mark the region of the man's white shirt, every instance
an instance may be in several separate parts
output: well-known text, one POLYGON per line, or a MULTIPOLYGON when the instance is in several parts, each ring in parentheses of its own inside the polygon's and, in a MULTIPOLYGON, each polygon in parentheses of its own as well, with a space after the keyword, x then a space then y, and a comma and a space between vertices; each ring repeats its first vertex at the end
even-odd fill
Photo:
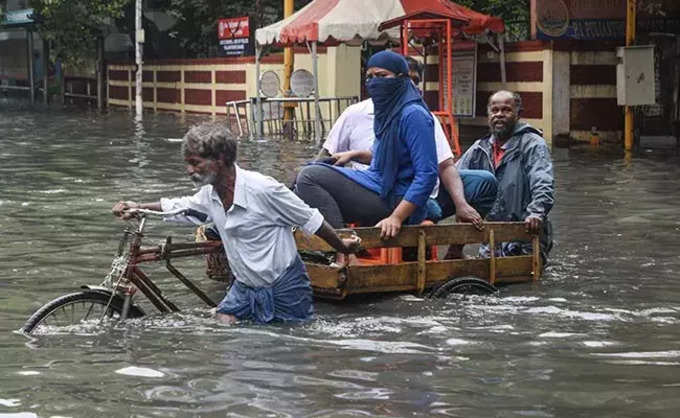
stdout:
MULTIPOLYGON (((353 150, 371 150, 375 137, 373 128, 374 118, 374 105, 370 98, 346 107, 336 121, 323 145, 326 150, 331 154, 353 150)), ((453 154, 449 145, 447 138, 437 117, 433 115, 434 121, 434 138, 436 147, 437 163, 441 163, 449 158, 453 158, 453 154)), ((352 160, 350 167, 357 169, 368 169, 367 165, 352 160)), ((439 178, 430 197, 436 197, 439 189, 439 178)))
POLYGON ((220 198, 212 185, 202 186, 194 196, 161 199, 162 211, 168 211, 178 209, 192 209, 207 215, 209 219, 202 222, 193 217, 181 216, 170 217, 165 220, 188 223, 201 224, 212 221, 219 233, 231 268, 237 280, 250 287, 259 287, 270 286, 293 262, 298 255, 297 249, 292 230, 294 226, 299 227, 308 234, 314 234, 321 226, 324 220, 320 212, 316 209, 311 208, 285 186, 272 178, 253 171, 244 170, 236 166, 236 179, 232 206, 226 212, 220 198))

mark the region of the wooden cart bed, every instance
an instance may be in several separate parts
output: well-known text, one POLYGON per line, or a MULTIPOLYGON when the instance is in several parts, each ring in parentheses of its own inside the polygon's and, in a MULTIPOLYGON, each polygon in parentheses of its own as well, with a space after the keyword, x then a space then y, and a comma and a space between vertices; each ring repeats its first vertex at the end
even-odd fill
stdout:
MULTIPOLYGON (((316 296, 335 299, 343 299, 348 295, 366 293, 413 292, 419 295, 456 277, 474 276, 491 284, 522 282, 540 279, 541 265, 538 235, 529 235, 523 222, 486 222, 484 230, 479 232, 472 224, 460 224, 417 226, 404 226, 398 236, 389 240, 380 240, 380 228, 359 228, 339 230, 340 235, 355 234, 359 236, 365 249, 411 247, 417 248, 417 260, 406 262, 399 260, 377 264, 373 262, 356 265, 332 266, 309 262, 305 262, 316 296), (524 256, 498 257, 492 256, 488 259, 439 260, 426 258, 428 247, 441 245, 487 243, 493 248, 496 243, 517 240, 533 242, 533 254, 524 256)), ((334 251, 329 245, 319 238, 296 231, 296 239, 299 251, 334 251)))

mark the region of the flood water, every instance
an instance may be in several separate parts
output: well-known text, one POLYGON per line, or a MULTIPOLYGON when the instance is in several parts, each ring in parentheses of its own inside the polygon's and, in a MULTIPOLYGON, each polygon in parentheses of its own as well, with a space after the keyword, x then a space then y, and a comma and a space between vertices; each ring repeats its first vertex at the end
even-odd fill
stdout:
MULTIPOLYGON (((499 298, 434 301, 408 295, 368 298, 342 303, 316 303, 317 320, 298 326, 217 325, 201 302, 160 268, 150 270, 167 296, 183 309, 182 314, 152 315, 120 325, 100 324, 30 340, 14 331, 41 305, 84 284, 99 284, 107 274, 124 224, 110 216, 110 207, 119 199, 148 200, 192 192, 184 173, 177 140, 192 123, 206 118, 168 114, 146 115, 143 124, 137 126, 125 110, 102 115, 84 110, 19 110, 10 102, 0 102, 0 417, 183 416, 385 416, 394 417, 435 415, 465 417, 677 416, 680 406, 680 157, 671 150, 643 150, 631 160, 586 149, 554 152, 557 202, 552 214, 557 240, 543 281, 503 287, 499 298)), ((240 164, 289 182, 296 167, 316 152, 306 144, 244 141, 240 146, 240 164)), ((203 278, 204 263, 198 260, 175 263, 217 300, 223 296, 222 284, 203 278)), ((152 222, 147 230, 149 242, 159 242, 167 234, 191 241, 193 228, 152 222)))

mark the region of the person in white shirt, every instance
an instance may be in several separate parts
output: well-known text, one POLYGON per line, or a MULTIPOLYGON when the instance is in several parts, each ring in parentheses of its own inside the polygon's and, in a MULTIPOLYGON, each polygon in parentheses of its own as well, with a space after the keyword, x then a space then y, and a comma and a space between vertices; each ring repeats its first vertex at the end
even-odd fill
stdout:
MULTIPOLYGON (((454 161, 454 157, 443 129, 438 118, 434 115, 434 137, 436 148, 439 177, 431 197, 436 200, 436 205, 429 204, 432 220, 436 221, 447 218, 455 214, 456 221, 473 223, 479 230, 483 229, 483 219, 491 208, 495 200, 497 189, 497 181, 494 175, 484 170, 457 170, 454 161), (440 187, 440 181, 445 186, 443 191, 440 187)), ((329 161, 335 165, 347 165, 357 169, 366 169, 372 158, 371 150, 375 137, 373 130, 373 103, 370 98, 350 106, 342 113, 333 126, 316 159, 320 161, 329 161)), ((420 82, 423 71, 422 64, 410 57, 406 57, 409 67, 409 76, 417 87, 420 82)), ((460 258, 462 254, 462 246, 451 246, 445 258, 460 258)))
MULTIPOLYGON (((374 112, 373 100, 369 98, 349 106, 344 110, 335 122, 332 127, 316 158, 318 160, 323 160, 343 152, 355 150, 370 150, 376 137, 373 130, 374 112)), ((370 166, 357 161, 351 160, 345 165, 352 168, 359 169, 366 169, 370 166)))
MULTIPOLYGON (((375 137, 373 129, 374 107, 371 98, 348 106, 336 121, 316 158, 318 160, 330 159, 334 165, 342 165, 356 169, 366 169, 370 166, 361 162, 367 160, 370 164, 370 154, 366 154, 362 159, 362 153, 353 151, 371 150, 375 137)), ((453 155, 446 136, 438 119, 433 114, 434 124, 434 134, 437 159, 437 163, 440 165, 449 159, 453 160, 453 155)), ((437 197, 440 183, 438 179, 431 195, 432 199, 437 197)))
POLYGON ((309 279, 296 247, 292 227, 298 227, 307 233, 318 235, 341 253, 355 252, 359 244, 358 239, 340 239, 317 209, 312 209, 286 187, 274 179, 253 171, 242 169, 236 164, 237 145, 235 140, 224 126, 210 122, 192 127, 183 139, 182 149, 188 174, 199 189, 195 195, 176 198, 163 198, 159 202, 139 204, 128 201, 118 202, 113 208, 114 215, 125 219, 133 216, 127 211, 133 207, 157 210, 193 209, 192 215, 178 215, 166 220, 196 224, 213 222, 221 238, 235 281, 228 293, 217 309, 216 317, 224 322, 231 323, 243 319, 264 323, 279 320, 289 321, 309 319, 313 312, 312 291, 309 279))

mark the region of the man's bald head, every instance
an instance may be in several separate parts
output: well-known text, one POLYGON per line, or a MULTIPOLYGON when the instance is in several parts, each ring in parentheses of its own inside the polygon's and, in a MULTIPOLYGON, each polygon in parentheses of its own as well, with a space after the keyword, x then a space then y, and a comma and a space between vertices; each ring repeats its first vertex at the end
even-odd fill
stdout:
POLYGON ((487 106, 487 110, 489 127, 491 132, 499 141, 503 142, 510 138, 518 120, 521 109, 521 97, 516 93, 506 90, 500 90, 491 95, 487 106))
POLYGON ((507 90, 499 90, 490 96, 487 106, 491 105, 492 100, 505 100, 509 99, 513 101, 517 115, 519 115, 522 109, 522 101, 521 97, 518 93, 507 90))

